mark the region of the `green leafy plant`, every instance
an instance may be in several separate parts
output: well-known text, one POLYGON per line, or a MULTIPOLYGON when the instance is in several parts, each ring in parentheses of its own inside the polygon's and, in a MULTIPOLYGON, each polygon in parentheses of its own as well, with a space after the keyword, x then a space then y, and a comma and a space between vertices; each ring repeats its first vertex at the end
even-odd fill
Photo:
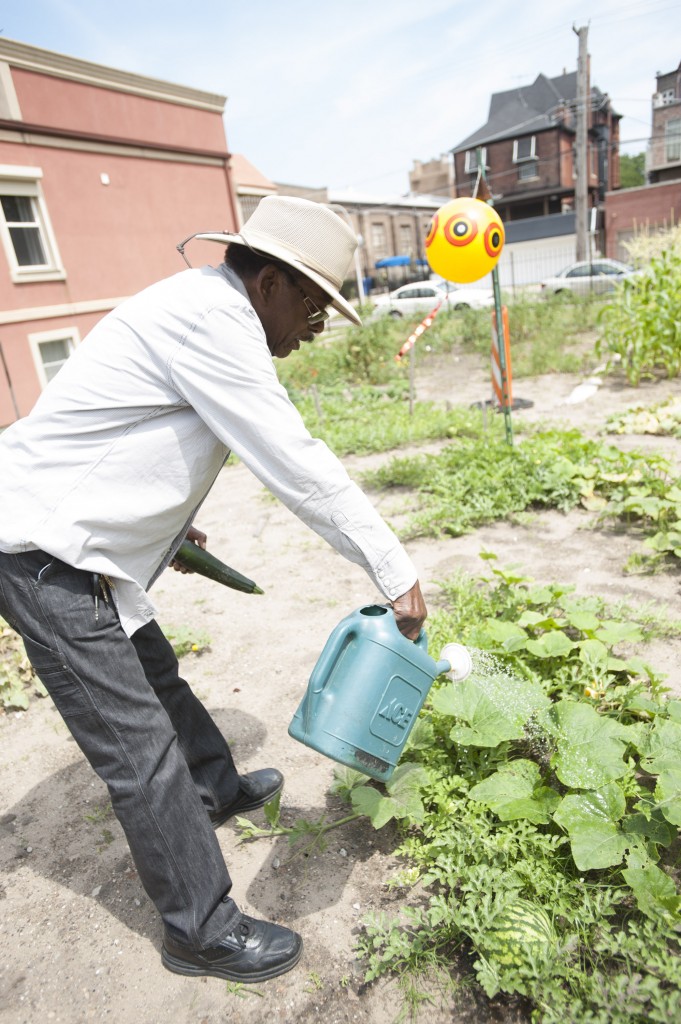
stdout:
POLYGON ((601 334, 597 343, 597 353, 604 352, 608 359, 608 368, 621 368, 631 385, 638 385, 642 379, 653 378, 660 373, 675 378, 681 371, 681 320, 678 313, 681 302, 681 250, 669 249, 653 257, 646 269, 638 275, 626 279, 617 287, 612 301, 605 306, 600 315, 601 334))
MULTIPOLYGON (((316 340, 314 345, 304 347, 284 362, 278 370, 282 382, 290 393, 306 393, 313 387, 346 387, 389 384, 405 379, 408 367, 408 358, 398 364, 394 358, 422 316, 415 314, 413 319, 365 318, 363 326, 342 328, 316 340)), ((569 304, 549 301, 541 303, 516 295, 508 304, 512 345, 513 376, 520 377, 538 373, 579 371, 593 358, 593 339, 601 304, 585 297, 569 304)), ((491 332, 490 309, 449 311, 442 309, 416 349, 418 364, 431 356, 450 352, 457 347, 476 352, 489 360, 491 332)))
POLYGON ((433 439, 450 438, 458 435, 477 436, 483 432, 483 415, 480 410, 461 407, 447 408, 428 402, 414 402, 410 408, 407 381, 403 380, 384 387, 365 386, 351 389, 320 388, 313 392, 292 395, 312 435, 322 438, 340 457, 351 453, 364 454, 388 450, 433 439))
POLYGON ((572 589, 558 584, 543 585, 493 566, 491 576, 478 581, 462 576, 443 583, 444 606, 435 616, 429 631, 435 645, 455 636, 473 649, 475 670, 464 683, 438 682, 411 738, 410 760, 425 768, 429 782, 420 794, 426 817, 405 833, 400 851, 409 866, 401 875, 414 888, 414 902, 397 918, 369 917, 359 944, 369 980, 391 971, 396 956, 399 974, 422 971, 429 957, 444 967, 462 947, 471 950, 476 978, 490 998, 501 992, 524 995, 535 1007, 532 1019, 544 1023, 672 1021, 681 1009, 681 899, 678 895, 674 846, 680 821, 681 702, 669 699, 659 675, 632 649, 656 635, 678 634, 680 628, 648 608, 635 614, 624 606, 609 609, 601 599, 576 597, 572 589))
POLYGON ((623 413, 609 416, 606 422, 606 432, 613 434, 646 434, 664 436, 681 437, 681 399, 677 397, 671 397, 666 400, 648 407, 643 404, 639 404, 623 413))
POLYGON ((253 824, 249 819, 237 817, 236 821, 242 841, 286 836, 292 848, 292 857, 301 855, 308 856, 315 850, 322 851, 326 848, 326 835, 330 831, 350 823, 363 816, 368 818, 377 829, 394 820, 422 820, 424 812, 419 793, 427 779, 421 766, 405 762, 400 765, 386 784, 384 792, 375 787, 365 775, 350 768, 336 769, 333 791, 340 795, 352 805, 353 812, 341 818, 329 821, 326 815, 313 821, 298 819, 290 827, 281 822, 280 794, 263 808, 268 827, 262 828, 253 824))
POLYGON ((411 734, 405 758, 385 788, 349 768, 336 769, 335 792, 352 805, 352 813, 333 821, 281 823, 279 799, 266 806, 267 829, 239 818, 243 839, 286 835, 297 853, 322 849, 327 832, 365 815, 377 829, 392 821, 402 838, 397 851, 405 864, 391 884, 403 890, 399 916, 369 915, 357 944, 369 982, 389 972, 397 977, 412 1015, 429 1003, 428 980, 449 978, 454 960, 470 955, 477 980, 490 999, 500 993, 519 994, 534 1005, 533 1020, 554 1024, 560 1021, 639 1024, 674 1020, 681 1011, 681 897, 678 891, 675 847, 681 814, 681 701, 670 698, 660 676, 636 650, 653 637, 681 635, 681 625, 669 621, 651 605, 637 610, 578 595, 564 584, 536 584, 531 578, 497 567, 495 555, 485 554, 492 574, 476 579, 461 575, 442 582, 443 604, 430 621, 429 636, 435 648, 454 637, 470 646, 475 672, 461 683, 438 679, 411 734))
POLYGON ((39 696, 46 696, 48 692, 35 674, 25 652, 22 641, 4 620, 0 618, 0 707, 8 710, 23 711, 29 709, 31 692, 39 696))
POLYGON ((403 532, 404 536, 431 535, 460 535, 479 525, 532 509, 555 508, 565 511, 579 504, 592 511, 604 509, 611 497, 648 484, 655 486, 668 479, 668 464, 662 456, 621 451, 613 445, 587 439, 576 430, 565 431, 550 430, 536 432, 512 447, 505 443, 500 432, 456 439, 437 454, 394 458, 378 470, 365 473, 363 479, 368 486, 378 488, 405 487, 418 492, 418 512, 412 514, 403 532))

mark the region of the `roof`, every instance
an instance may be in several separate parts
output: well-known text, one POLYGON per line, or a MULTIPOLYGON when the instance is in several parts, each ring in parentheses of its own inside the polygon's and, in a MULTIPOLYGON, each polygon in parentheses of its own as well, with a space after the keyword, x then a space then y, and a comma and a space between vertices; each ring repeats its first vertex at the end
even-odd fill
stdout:
POLYGON ((55 77, 146 97, 189 106, 222 114, 225 106, 226 97, 170 82, 83 60, 53 51, 34 46, 2 36, 0 40, 0 61, 12 66, 55 77))
POLYGON ((232 153, 230 165, 233 179, 237 187, 252 188, 276 192, 276 188, 275 184, 257 169, 243 154, 232 153))
POLYGON ((450 196, 436 196, 419 193, 409 193, 397 196, 382 194, 383 195, 360 193, 352 189, 330 189, 328 195, 328 202, 346 206, 404 207, 410 210, 417 209, 431 210, 436 209, 451 198, 450 196))
MULTIPOLYGON (((577 72, 570 72, 551 78, 540 73, 531 85, 492 94, 487 123, 452 149, 456 153, 471 149, 478 145, 524 134, 534 133, 555 127, 559 122, 558 114, 562 107, 575 101, 577 89, 577 72)), ((607 98, 596 87, 592 87, 591 94, 600 104, 607 98)))

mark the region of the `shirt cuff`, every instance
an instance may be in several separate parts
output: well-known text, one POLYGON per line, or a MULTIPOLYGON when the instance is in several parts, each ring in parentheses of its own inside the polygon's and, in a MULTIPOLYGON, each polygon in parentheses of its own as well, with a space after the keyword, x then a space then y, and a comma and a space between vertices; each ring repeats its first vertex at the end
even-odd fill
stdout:
POLYGON ((395 548, 381 560, 377 567, 369 570, 370 575, 381 592, 391 601, 395 600, 405 594, 414 586, 418 578, 416 568, 404 549, 400 546, 395 548))

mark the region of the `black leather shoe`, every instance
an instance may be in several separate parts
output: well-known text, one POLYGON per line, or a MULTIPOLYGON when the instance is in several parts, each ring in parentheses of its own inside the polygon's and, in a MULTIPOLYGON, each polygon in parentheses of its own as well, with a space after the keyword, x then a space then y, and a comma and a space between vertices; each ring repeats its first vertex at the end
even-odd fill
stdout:
POLYGON ((284 781, 283 775, 276 769, 269 768, 255 771, 239 777, 240 785, 237 797, 231 804, 215 811, 209 811, 209 817, 215 829, 233 816, 259 808, 273 799, 282 790, 284 781))
POLYGON ((288 971, 300 960, 303 944, 301 936, 288 928, 242 915, 238 925, 216 945, 203 950, 195 950, 176 944, 166 933, 161 954, 163 965, 172 972, 190 976, 212 976, 235 982, 254 983, 265 981, 288 971))

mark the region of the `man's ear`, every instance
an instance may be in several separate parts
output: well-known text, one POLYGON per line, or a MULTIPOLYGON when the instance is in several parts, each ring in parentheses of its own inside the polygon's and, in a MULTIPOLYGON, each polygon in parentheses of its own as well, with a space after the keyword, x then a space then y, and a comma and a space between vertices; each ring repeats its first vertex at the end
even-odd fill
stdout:
POLYGON ((280 274, 276 267, 272 264, 267 264, 258 273, 256 277, 256 288, 263 301, 266 305, 270 302, 274 293, 280 285, 280 274))

